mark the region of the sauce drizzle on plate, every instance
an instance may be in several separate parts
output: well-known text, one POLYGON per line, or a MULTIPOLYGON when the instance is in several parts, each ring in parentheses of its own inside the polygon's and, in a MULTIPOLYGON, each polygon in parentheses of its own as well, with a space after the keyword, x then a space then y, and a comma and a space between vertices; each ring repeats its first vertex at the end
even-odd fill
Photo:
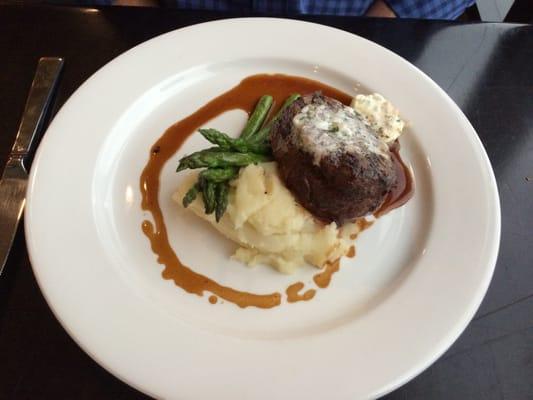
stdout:
MULTIPOLYGON (((150 240, 152 251, 158 256, 157 261, 165 266, 162 275, 164 279, 173 280, 175 284, 190 293, 202 296, 206 291, 214 294, 208 299, 214 305, 216 296, 242 307, 252 306, 262 308, 270 308, 280 305, 282 297, 280 292, 261 294, 247 292, 224 286, 183 264, 170 245, 166 227, 159 201, 160 175, 165 164, 179 149, 190 135, 210 120, 227 111, 239 109, 251 114, 258 98, 266 93, 272 95, 275 103, 271 115, 275 113, 287 96, 293 93, 308 93, 321 90, 324 95, 335 98, 345 104, 350 104, 351 96, 334 88, 310 79, 279 74, 260 74, 247 77, 233 88, 212 100, 192 114, 171 126, 164 133, 151 147, 148 161, 140 177, 140 188, 142 196, 142 209, 151 212, 154 223, 146 220, 142 224, 142 231, 150 240)), ((338 270, 338 262, 327 265, 325 270, 315 276, 315 283, 322 288, 327 287, 331 279, 331 275, 338 270)), ((314 290, 308 290, 301 295, 297 294, 304 286, 298 282, 287 287, 288 302, 300 296, 304 300, 310 300, 314 295, 314 290)))
POLYGON ((299 292, 304 289, 304 282, 297 282, 287 287, 286 291, 287 297, 287 301, 290 303, 301 301, 308 301, 312 299, 315 295, 316 291, 315 289, 307 289, 304 293, 300 294, 299 292))

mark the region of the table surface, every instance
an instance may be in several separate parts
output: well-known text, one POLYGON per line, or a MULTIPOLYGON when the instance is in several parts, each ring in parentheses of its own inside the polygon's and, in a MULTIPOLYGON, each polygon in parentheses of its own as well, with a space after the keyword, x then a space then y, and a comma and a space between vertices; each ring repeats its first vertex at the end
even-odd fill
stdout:
MULTIPOLYGON (((533 26, 486 23, 464 24, 444 22, 369 19, 334 17, 314 17, 306 19, 347 30, 376 42, 404 57, 432 77, 455 101, 473 124, 487 150, 495 172, 502 205, 502 237, 499 257, 494 277, 486 297, 472 322, 458 340, 437 362, 416 378, 385 398, 390 399, 533 399, 533 210, 533 26)), ((54 113, 84 81, 100 67, 134 45, 167 31, 200 22, 229 17, 223 14, 157 9, 113 8, 89 9, 48 7, 0 6, 0 165, 4 165, 16 132, 37 61, 40 56, 63 56, 67 62, 53 109, 54 113)), ((0 278, 0 399, 141 399, 146 397, 118 380, 95 363, 79 348, 58 323, 45 302, 34 278, 25 245, 23 232, 20 228, 4 274, 0 278)))

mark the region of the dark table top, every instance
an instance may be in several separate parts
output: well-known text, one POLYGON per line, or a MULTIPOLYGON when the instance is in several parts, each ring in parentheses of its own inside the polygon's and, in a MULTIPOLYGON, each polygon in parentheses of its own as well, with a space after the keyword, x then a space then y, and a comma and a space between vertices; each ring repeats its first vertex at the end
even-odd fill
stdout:
MULTIPOLYGON (((499 259, 489 291, 474 319, 454 345, 433 366, 385 399, 461 399, 508 400, 533 399, 533 217, 533 27, 490 23, 463 24, 444 22, 377 20, 331 17, 317 17, 308 19, 355 33, 381 44, 409 60, 433 78, 457 103, 472 123, 486 148, 496 174, 502 207, 502 236, 499 259)), ((37 61, 40 56, 62 56, 67 60, 54 108, 58 109, 81 83, 105 63, 134 45, 167 31, 203 21, 228 17, 220 14, 154 9, 115 8, 89 9, 42 7, 0 6, 0 165, 4 164, 14 138, 37 61)), ((130 399, 146 397, 122 383, 93 362, 70 338, 51 313, 35 283, 21 228, 4 273, 0 278, 0 399, 130 399)))

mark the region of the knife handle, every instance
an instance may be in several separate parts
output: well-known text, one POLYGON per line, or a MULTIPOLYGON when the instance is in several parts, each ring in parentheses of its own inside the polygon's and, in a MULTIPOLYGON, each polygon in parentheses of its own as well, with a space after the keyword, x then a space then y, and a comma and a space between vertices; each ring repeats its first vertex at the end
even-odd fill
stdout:
POLYGON ((39 59, 37 69, 30 90, 14 144, 8 160, 8 165, 20 165, 27 174, 28 168, 29 155, 39 140, 42 125, 56 85, 64 62, 63 58, 49 57, 44 57, 39 59))

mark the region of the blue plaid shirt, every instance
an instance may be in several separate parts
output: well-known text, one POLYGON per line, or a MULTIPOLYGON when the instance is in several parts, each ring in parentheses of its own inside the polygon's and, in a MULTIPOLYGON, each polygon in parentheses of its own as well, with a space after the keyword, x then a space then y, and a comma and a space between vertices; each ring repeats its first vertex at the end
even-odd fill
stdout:
MULTIPOLYGON (((175 5, 180 9, 209 10, 235 12, 244 10, 252 12, 272 14, 336 15, 359 16, 364 15, 374 0, 355 0, 349 1, 335 0, 220 0, 167 0, 169 4, 175 5)), ((454 20, 463 13, 466 8, 474 4, 475 0, 384 0, 398 17, 407 18, 445 19, 454 20)))

